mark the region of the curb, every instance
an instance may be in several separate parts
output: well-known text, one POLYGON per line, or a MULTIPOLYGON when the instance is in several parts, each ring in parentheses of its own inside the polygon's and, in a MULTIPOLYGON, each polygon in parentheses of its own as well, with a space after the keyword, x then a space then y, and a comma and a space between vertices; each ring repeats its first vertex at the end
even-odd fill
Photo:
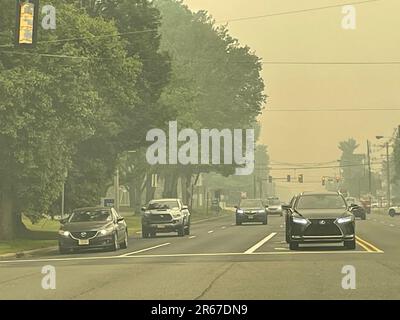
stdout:
POLYGON ((8 253, 3 255, 0 255, 0 259, 2 259, 17 258, 15 259, 22 258, 27 256, 31 256, 37 254, 42 254, 53 251, 58 249, 58 247, 57 246, 53 246, 51 247, 41 248, 37 249, 24 251, 12 253, 8 253))

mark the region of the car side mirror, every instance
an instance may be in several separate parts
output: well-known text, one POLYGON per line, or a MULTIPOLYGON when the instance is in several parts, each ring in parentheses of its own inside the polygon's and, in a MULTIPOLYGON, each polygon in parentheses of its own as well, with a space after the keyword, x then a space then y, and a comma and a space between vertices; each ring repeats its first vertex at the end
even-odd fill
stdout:
POLYGON ((291 206, 287 204, 283 204, 282 207, 283 210, 290 210, 291 208, 291 206))
POLYGON ((183 205, 185 206, 182 206, 182 210, 188 210, 188 206, 187 205, 183 205))
POLYGON ((233 207, 236 209, 238 209, 238 206, 236 205, 233 207))
POLYGON ((117 222, 121 222, 125 221, 124 217, 119 217, 117 220, 117 222))
POLYGON ((146 211, 146 207, 141 207, 141 211, 143 212, 146 211))
POLYGON ((68 222, 68 218, 64 218, 59 220, 60 224, 66 224, 68 222))

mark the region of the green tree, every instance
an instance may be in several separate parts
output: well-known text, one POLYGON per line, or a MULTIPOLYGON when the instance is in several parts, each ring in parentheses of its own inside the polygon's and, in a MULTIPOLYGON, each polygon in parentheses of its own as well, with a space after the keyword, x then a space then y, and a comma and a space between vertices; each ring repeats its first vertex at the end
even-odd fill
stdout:
MULTIPOLYGON (((123 113, 126 106, 132 106, 136 99, 135 82, 142 66, 135 58, 126 57, 125 43, 117 37, 111 38, 106 43, 102 38, 91 37, 94 35, 118 33, 113 23, 100 18, 91 18, 72 5, 66 4, 62 1, 53 1, 57 8, 57 30, 45 33, 42 29, 39 35, 41 42, 35 50, 31 51, 8 49, 0 49, 0 146, 1 179, 0 184, 0 239, 14 238, 21 227, 20 214, 24 212, 38 216, 46 212, 60 193, 65 171, 70 168, 79 145, 89 139, 103 127, 105 132, 118 132, 118 121, 110 121, 115 113, 123 113), (128 83, 126 87, 116 86, 115 77, 128 83), (88 38, 80 41, 58 41, 78 37, 88 38), (111 101, 122 108, 110 108, 111 101), (42 55, 38 52, 52 54, 52 57, 42 55), (85 58, 66 58, 61 56, 72 56, 85 58)), ((6 0, 0 0, 1 11, 0 16, 2 31, 1 45, 11 44, 14 22, 15 8, 6 0)))

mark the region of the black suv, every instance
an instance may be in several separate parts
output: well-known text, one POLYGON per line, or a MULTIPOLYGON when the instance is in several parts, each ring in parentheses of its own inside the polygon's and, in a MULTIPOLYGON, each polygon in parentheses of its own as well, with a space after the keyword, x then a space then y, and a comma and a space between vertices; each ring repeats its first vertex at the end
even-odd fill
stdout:
POLYGON ((187 206, 183 205, 181 199, 160 199, 150 201, 148 205, 142 208, 143 213, 142 218, 142 234, 143 238, 154 237, 159 233, 177 232, 179 236, 190 235, 190 213, 187 206))
POLYGON ((299 195, 295 196, 290 205, 284 206, 284 208, 287 212, 286 221, 286 240, 289 244, 290 250, 296 250, 301 243, 326 243, 343 242, 346 249, 355 249, 356 245, 355 232, 355 218, 352 212, 353 208, 348 206, 344 198, 341 194, 334 192, 312 193, 306 192, 299 195))

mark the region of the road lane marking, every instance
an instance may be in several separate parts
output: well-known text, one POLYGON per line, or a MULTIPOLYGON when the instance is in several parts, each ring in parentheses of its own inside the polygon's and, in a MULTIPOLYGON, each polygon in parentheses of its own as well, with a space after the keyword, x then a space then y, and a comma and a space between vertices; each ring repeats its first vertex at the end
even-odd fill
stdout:
POLYGON ((121 255, 118 257, 127 257, 131 255, 144 252, 148 251, 162 247, 172 244, 170 243, 165 243, 163 244, 162 244, 155 246, 147 248, 132 252, 121 255))
POLYGON ((134 258, 154 258, 187 257, 198 257, 231 256, 244 256, 248 257, 253 256, 286 255, 302 255, 325 254, 382 254, 382 252, 354 251, 351 250, 347 251, 290 251, 268 252, 255 252, 251 254, 239 253, 221 253, 177 254, 142 255, 120 256, 105 256, 73 258, 56 258, 38 259, 12 260, 8 260, 0 261, 0 265, 10 264, 31 263, 56 262, 90 261, 99 260, 133 259, 134 258))
POLYGON ((226 226, 222 226, 224 227, 221 227, 221 229, 226 229, 226 226))
POLYGON ((391 224, 390 223, 390 227, 395 227, 395 225, 391 224))
POLYGON ((193 239, 197 237, 196 236, 190 236, 189 239, 193 239))
POLYGON ((245 254, 251 254, 253 253, 268 241, 274 237, 277 233, 271 233, 266 237, 247 250, 246 249, 245 254))
POLYGON ((384 251, 378 248, 365 240, 361 239, 360 237, 356 236, 357 243, 362 247, 368 251, 371 252, 384 253, 384 251))
POLYGON ((214 233, 213 229, 212 231, 211 229, 209 232, 208 230, 208 234, 214 233))

